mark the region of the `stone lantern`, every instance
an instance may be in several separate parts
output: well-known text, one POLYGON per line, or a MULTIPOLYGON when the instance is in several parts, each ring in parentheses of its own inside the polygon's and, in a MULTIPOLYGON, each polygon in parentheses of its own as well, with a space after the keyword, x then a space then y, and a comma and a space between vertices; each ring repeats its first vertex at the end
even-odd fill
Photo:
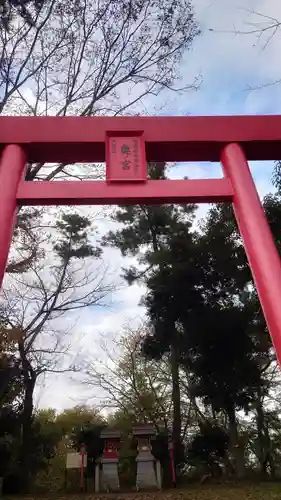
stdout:
POLYGON ((121 434, 119 431, 103 430, 100 436, 104 441, 104 445, 103 454, 100 461, 102 466, 102 488, 107 491, 116 491, 120 489, 118 470, 118 463, 119 459, 118 452, 119 451, 121 434))
POLYGON ((137 469, 136 486, 137 490, 144 489, 159 488, 159 479, 156 475, 155 463, 155 459, 151 451, 151 439, 155 434, 155 430, 152 424, 145 424, 143 425, 139 425, 133 428, 133 436, 136 437, 138 444, 137 449, 138 453, 136 459, 137 465, 137 469))

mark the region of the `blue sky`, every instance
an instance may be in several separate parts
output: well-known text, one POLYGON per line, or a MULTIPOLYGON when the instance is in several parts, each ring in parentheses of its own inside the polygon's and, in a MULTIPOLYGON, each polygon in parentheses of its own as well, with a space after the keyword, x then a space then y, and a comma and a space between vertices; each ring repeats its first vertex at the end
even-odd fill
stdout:
MULTIPOLYGON (((145 101, 145 110, 150 110, 149 114, 157 114, 157 107, 161 114, 178 115, 276 114, 281 113, 281 84, 267 86, 272 82, 281 78, 280 56, 281 50, 281 35, 278 30, 268 44, 268 38, 258 38, 258 33, 246 34, 235 34, 236 31, 242 32, 256 30, 257 23, 264 23, 259 27, 268 27, 268 21, 258 14, 263 14, 281 20, 281 0, 194 0, 194 6, 202 33, 194 42, 192 50, 185 55, 180 69, 183 80, 191 82, 200 74, 202 82, 199 91, 191 91, 185 94, 164 94, 155 102, 145 101), (268 85, 258 90, 248 90, 264 85, 268 85)), ((144 312, 138 303, 143 292, 138 285, 131 288, 124 288, 113 297, 110 309, 90 309, 83 312, 79 326, 85 336, 84 349, 89 352, 96 352, 100 334, 107 335, 109 339, 121 330, 123 323, 137 324, 143 316, 144 312)), ((38 392, 38 405, 43 406, 53 405, 59 409, 84 401, 83 396, 75 385, 71 385, 68 377, 48 377, 44 391, 38 392)), ((221 171, 218 165, 192 163, 177 165, 171 172, 171 177, 180 178, 186 175, 191 178, 210 177, 220 176, 221 171)), ((269 162, 255 162, 250 165, 259 192, 262 196, 273 189, 271 182, 273 164, 269 162)), ((113 264, 117 274, 125 263, 117 251, 111 250, 106 253, 109 264, 113 264)), ((206 211, 205 205, 199 212, 201 217, 206 211)), ((271 32, 267 30, 268 37, 271 32)))
MULTIPOLYGON (((277 114, 281 113, 281 84, 268 85, 281 78, 281 69, 279 60, 281 49, 281 32, 277 31, 270 41, 271 29, 264 37, 259 37, 259 33, 242 34, 249 31, 255 31, 259 28, 268 27, 268 23, 273 23, 259 14, 281 19, 281 3, 276 0, 243 0, 243 2, 228 0, 195 0, 194 5, 197 12, 202 34, 195 41, 191 52, 186 54, 182 68, 182 77, 186 80, 192 81, 196 75, 201 74, 201 84, 199 90, 185 95, 172 97, 168 107, 170 114, 213 115, 277 114)), ((177 165, 171 173, 171 177, 181 178, 185 175, 191 178, 199 178, 216 177, 221 175, 221 169, 219 164, 198 163, 192 164, 177 165)), ((250 166, 259 194, 263 196, 274 189, 272 185, 273 162, 251 162, 250 166)), ((207 207, 201 207, 199 213, 201 217, 205 212, 207 207)), ((165 109, 161 112, 165 114, 165 109)))

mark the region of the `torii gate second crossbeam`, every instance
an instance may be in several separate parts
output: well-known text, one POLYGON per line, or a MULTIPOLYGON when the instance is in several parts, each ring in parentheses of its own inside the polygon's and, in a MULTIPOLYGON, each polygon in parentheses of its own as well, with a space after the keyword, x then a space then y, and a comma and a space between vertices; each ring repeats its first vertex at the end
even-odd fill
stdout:
POLYGON ((0 285, 3 278, 10 246, 17 207, 25 205, 67 205, 128 204, 227 202, 232 204, 265 317, 280 364, 281 362, 281 262, 246 160, 270 160, 281 159, 281 116, 197 117, 8 117, 0 117, 0 149, 2 153, 0 165, 0 285), (33 182, 25 180, 25 164, 30 163, 61 162, 65 163, 106 161, 106 181, 39 181, 33 182), (221 160, 224 176, 220 179, 190 180, 163 180, 153 181, 147 179, 147 161, 216 161, 221 160))

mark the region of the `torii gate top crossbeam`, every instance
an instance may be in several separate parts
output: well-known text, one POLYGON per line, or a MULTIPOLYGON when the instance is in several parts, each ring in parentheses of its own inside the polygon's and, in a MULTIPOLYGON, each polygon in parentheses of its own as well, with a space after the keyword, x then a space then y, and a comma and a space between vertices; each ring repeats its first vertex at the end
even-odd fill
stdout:
POLYGON ((111 130, 115 134, 124 132, 129 133, 142 132, 146 150, 146 157, 148 161, 219 161, 222 149, 228 144, 235 142, 241 145, 248 160, 275 160, 281 158, 281 115, 268 115, 266 116, 182 117, 16 117, 4 116, 0 117, 0 153, 6 144, 17 144, 23 146, 29 162, 105 162, 105 137, 111 130))

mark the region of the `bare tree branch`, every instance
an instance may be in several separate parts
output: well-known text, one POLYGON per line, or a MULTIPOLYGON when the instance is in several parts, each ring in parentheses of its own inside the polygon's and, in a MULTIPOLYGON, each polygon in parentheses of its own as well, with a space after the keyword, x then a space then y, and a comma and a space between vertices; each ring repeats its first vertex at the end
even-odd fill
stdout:
MULTIPOLYGON (((194 16, 190 0, 177 0, 171 5, 170 0, 143 0, 135 2, 108 0, 84 0, 64 5, 60 0, 51 0, 38 10, 32 27, 23 19, 13 23, 9 32, 4 30, 0 33, 1 53, 0 83, 3 90, 0 112, 8 114, 55 115, 59 116, 72 115, 89 116, 87 115, 121 114, 128 110, 132 113, 140 112, 138 106, 149 97, 158 96, 162 90, 172 91, 178 89, 175 84, 180 78, 178 71, 180 60, 199 31, 194 16)), ((33 181, 42 172, 39 178, 46 178, 44 165, 38 164, 30 166, 28 178, 33 181)), ((52 168, 46 177, 50 180, 65 170, 66 165, 61 164, 52 168)), ((197 81, 192 83, 184 82, 180 87, 182 91, 197 88, 197 81)))

